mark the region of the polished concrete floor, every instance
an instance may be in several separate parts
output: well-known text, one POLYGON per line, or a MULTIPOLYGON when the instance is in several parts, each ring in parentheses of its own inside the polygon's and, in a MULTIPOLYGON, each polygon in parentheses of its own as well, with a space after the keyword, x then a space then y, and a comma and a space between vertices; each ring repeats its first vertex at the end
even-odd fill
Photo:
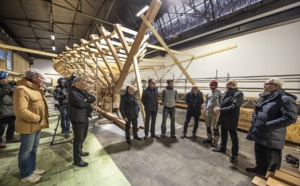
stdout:
MULTIPOLYGON (((251 181, 254 176, 245 172, 245 167, 250 167, 254 166, 254 161, 253 143, 245 139, 246 134, 243 132, 239 132, 240 154, 238 162, 233 164, 229 162, 231 144, 229 139, 228 150, 226 154, 212 153, 212 147, 208 145, 204 145, 202 142, 205 137, 205 130, 204 123, 201 122, 197 134, 198 140, 186 139, 180 139, 183 124, 185 117, 185 110, 177 109, 176 114, 176 130, 177 140, 168 137, 163 139, 152 139, 137 141, 133 140, 133 144, 130 146, 125 143, 124 131, 109 121, 104 118, 95 117, 90 123, 90 132, 84 144, 84 150, 90 152, 90 156, 83 158, 91 164, 85 168, 80 168, 72 166, 72 143, 66 143, 54 145, 49 145, 52 139, 57 120, 57 116, 53 106, 52 100, 48 98, 48 103, 50 107, 51 122, 50 129, 43 130, 37 156, 37 167, 48 170, 36 185, 41 185, 50 186, 54 185, 115 186, 124 186, 128 185, 139 186, 162 186, 169 185, 176 186, 197 185, 201 186, 220 185, 225 186, 240 185, 242 186, 251 185, 251 181)), ((20 182, 20 176, 18 168, 17 158, 19 143, 11 144, 5 149, 0 149, 0 186, 31 185, 29 184, 20 182)), ((299 157, 299 147, 289 145, 284 148, 284 155, 288 153, 299 157)), ((156 133, 160 134, 161 114, 157 117, 156 133)), ((63 136, 58 135, 55 139, 55 143, 64 142, 63 136)), ((294 170, 291 166, 283 162, 284 167, 294 170)), ((143 137, 143 130, 139 130, 139 136, 143 137)), ((192 122, 188 130, 191 136, 192 122)), ((142 125, 141 118, 138 123, 142 125)))

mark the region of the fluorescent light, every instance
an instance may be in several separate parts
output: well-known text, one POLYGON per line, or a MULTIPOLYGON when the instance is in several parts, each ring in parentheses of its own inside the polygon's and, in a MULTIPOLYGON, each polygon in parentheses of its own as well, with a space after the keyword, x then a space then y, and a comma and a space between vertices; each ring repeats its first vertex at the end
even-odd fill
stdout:
POLYGON ((53 34, 51 34, 51 40, 55 40, 55 35, 53 34))
POLYGON ((56 47, 54 46, 52 46, 52 50, 55 51, 56 49, 56 47))
POLYGON ((136 16, 138 17, 149 9, 149 6, 145 6, 140 12, 138 12, 136 16))

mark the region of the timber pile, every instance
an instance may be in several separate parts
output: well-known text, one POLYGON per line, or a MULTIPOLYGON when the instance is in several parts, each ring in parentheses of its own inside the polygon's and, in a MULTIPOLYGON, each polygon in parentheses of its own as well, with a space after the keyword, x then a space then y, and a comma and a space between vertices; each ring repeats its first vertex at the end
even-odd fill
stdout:
POLYGON ((284 168, 280 168, 280 170, 274 171, 276 172, 272 175, 267 176, 267 180, 255 176, 252 181, 252 184, 259 186, 299 186, 300 184, 300 174, 296 172, 284 168))

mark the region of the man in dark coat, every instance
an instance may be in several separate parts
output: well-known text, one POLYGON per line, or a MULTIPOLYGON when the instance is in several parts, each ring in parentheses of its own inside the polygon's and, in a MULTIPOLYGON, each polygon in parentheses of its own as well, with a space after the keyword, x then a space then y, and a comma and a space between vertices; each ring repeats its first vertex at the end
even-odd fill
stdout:
POLYGON ((192 138, 197 139, 196 133, 198 128, 199 118, 201 114, 201 106, 203 103, 203 94, 200 90, 199 92, 199 87, 196 85, 194 85, 191 91, 186 94, 186 101, 187 107, 186 118, 184 124, 184 129, 181 138, 185 138, 186 136, 188 125, 192 117, 194 117, 194 121, 193 134, 192 138))
POLYGON ((81 167, 88 166, 88 163, 82 160, 80 156, 88 156, 90 153, 82 151, 84 141, 87 135, 89 122, 88 117, 91 117, 92 109, 91 104, 95 102, 95 97, 87 93, 86 88, 86 83, 84 79, 79 77, 74 80, 74 85, 69 88, 68 99, 69 114, 69 118, 72 124, 73 128, 74 136, 73 147, 73 151, 74 165, 81 167))
POLYGON ((247 138, 248 139, 255 142, 255 148, 256 168, 246 168, 246 172, 252 172, 252 173, 265 175, 267 171, 274 172, 280 168, 282 159, 282 150, 284 146, 285 140, 286 131, 286 127, 296 122, 297 118, 297 110, 296 101, 297 97, 288 93, 283 90, 283 81, 278 78, 271 78, 264 83, 264 93, 260 94, 260 97, 255 106, 254 109, 251 126, 248 133, 247 138))
POLYGON ((146 116, 145 121, 145 135, 144 139, 146 140, 148 137, 149 127, 150 117, 151 119, 151 127, 150 131, 151 133, 151 137, 156 138, 158 138, 158 135, 155 134, 155 129, 156 119, 158 108, 158 94, 157 89, 155 85, 155 81, 153 79, 149 79, 148 82, 148 87, 143 91, 142 98, 142 102, 144 106, 146 116))
POLYGON ((2 138, 3 135, 5 131, 6 126, 9 126, 7 127, 6 136, 6 143, 13 142, 19 142, 20 140, 14 137, 15 127, 15 117, 13 109, 13 98, 12 100, 14 89, 14 85, 10 82, 9 81, 9 77, 8 73, 4 71, 0 71, 0 148, 6 148, 7 146, 4 142, 2 138))
POLYGON ((130 85, 126 87, 126 92, 125 94, 121 96, 120 107, 120 111, 123 118, 126 123, 125 130, 125 135, 127 144, 131 145, 132 144, 130 136, 130 126, 132 122, 133 128, 133 133, 134 139, 139 140, 137 141, 143 140, 138 136, 137 131, 137 126, 138 122, 137 120, 140 109, 136 97, 133 86, 130 85))
POLYGON ((216 148, 212 151, 217 152, 225 153, 226 151, 227 142, 228 138, 228 131, 229 133, 231 138, 232 144, 232 155, 230 159, 231 162, 236 162, 238 158, 238 152, 239 148, 238 143, 238 137, 237 130, 240 111, 240 108, 242 104, 243 100, 243 94, 237 87, 237 82, 234 80, 232 80, 227 82, 226 86, 227 90, 224 94, 221 105, 220 107, 216 107, 214 110, 216 114, 220 114, 218 123, 221 125, 221 141, 220 148, 216 148))

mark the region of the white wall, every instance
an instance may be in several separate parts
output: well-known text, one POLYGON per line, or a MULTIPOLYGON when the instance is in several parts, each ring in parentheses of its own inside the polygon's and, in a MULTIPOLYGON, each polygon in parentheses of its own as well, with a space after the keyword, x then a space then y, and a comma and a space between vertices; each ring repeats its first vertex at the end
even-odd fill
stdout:
POLYGON ((45 81, 49 83, 51 82, 51 80, 52 78, 55 83, 60 76, 53 68, 52 65, 53 65, 53 61, 52 60, 40 59, 36 59, 35 58, 33 66, 32 64, 31 66, 32 68, 36 68, 42 71, 45 75, 46 79, 45 81))
MULTIPOLYGON (((237 45, 237 48, 233 49, 195 60, 191 63, 187 70, 192 78, 200 78, 215 77, 217 69, 218 71, 218 77, 226 77, 228 72, 232 76, 244 76, 275 75, 300 74, 300 22, 296 22, 240 36, 193 48, 184 51, 195 55, 199 55, 233 45, 237 45)), ((158 76, 164 79, 171 78, 177 79, 179 78, 183 79, 182 73, 177 66, 173 66, 169 72, 167 72, 169 68, 165 68, 157 71, 158 76)), ((150 77, 158 79, 153 70, 141 73, 142 79, 147 79, 150 77)), ((253 83, 240 83, 238 87, 262 87, 262 82, 258 83, 253 83)), ((300 88, 299 80, 298 83, 286 83, 286 88, 300 88)), ((257 96, 258 92, 245 92, 245 96, 257 96)), ((200 87, 208 87, 208 82, 204 82, 199 84, 200 87)), ((132 74, 127 77, 127 83, 135 76, 132 74)), ((178 59, 183 59, 187 58, 186 56, 176 55, 178 59)), ((167 54, 164 59, 169 60, 170 58, 167 54)), ((148 63, 140 63, 141 66, 148 63)), ((184 67, 189 63, 184 63, 184 67)), ((225 86, 224 82, 220 86, 225 86)), ((160 64, 156 62, 155 64, 160 64)))

